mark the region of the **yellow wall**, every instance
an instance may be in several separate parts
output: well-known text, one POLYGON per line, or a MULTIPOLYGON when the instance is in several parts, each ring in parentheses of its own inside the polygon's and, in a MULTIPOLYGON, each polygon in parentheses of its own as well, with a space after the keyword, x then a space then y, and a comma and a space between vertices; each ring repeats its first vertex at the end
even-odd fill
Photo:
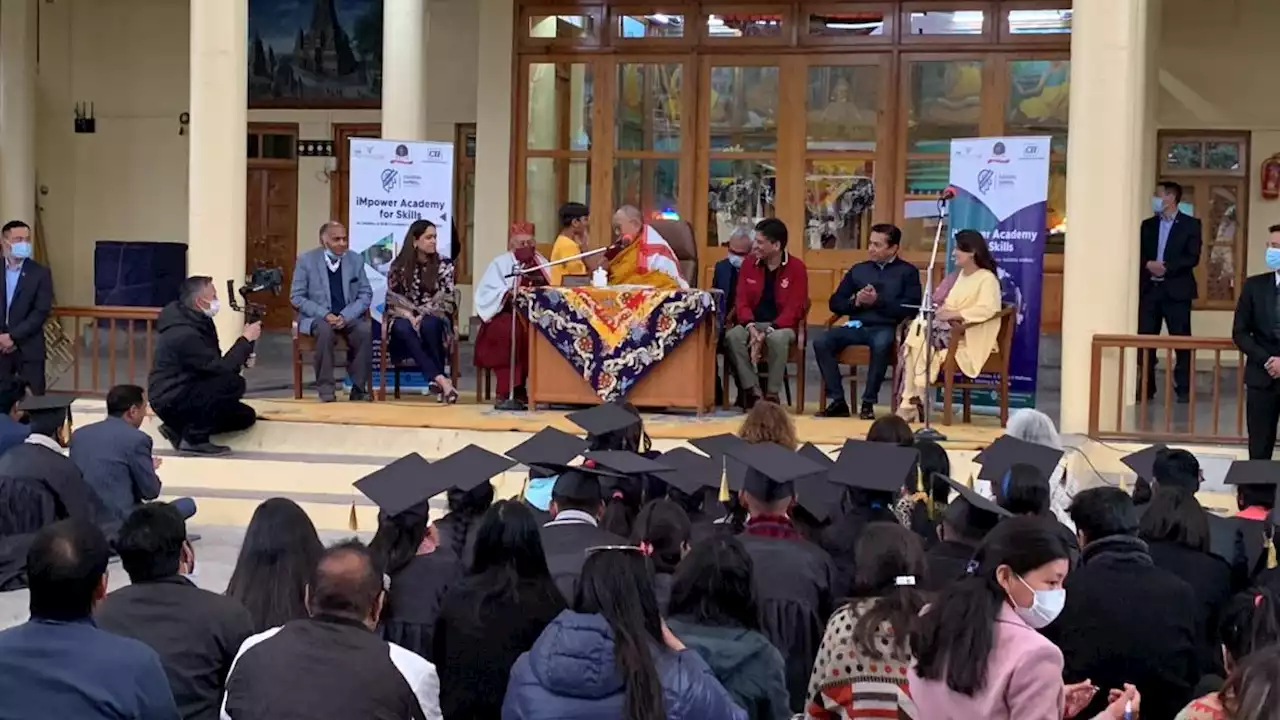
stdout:
MULTIPOLYGON (((39 196, 59 304, 93 304, 93 246, 97 240, 185 241, 187 226, 187 138, 179 135, 178 115, 188 109, 189 25, 188 3, 183 0, 63 0, 41 4, 37 165, 40 184, 48 190, 39 196), (96 134, 75 135, 72 131, 73 107, 76 101, 95 102, 96 134)), ((475 123, 479 22, 475 2, 436 2, 431 5, 431 28, 428 52, 429 101, 429 140, 453 141, 456 123, 475 123)), ((319 225, 329 217, 329 190, 323 157, 299 159, 299 249, 313 247, 319 225)), ((378 122, 378 110, 250 110, 249 122, 298 122, 302 139, 330 139, 333 122, 378 122)), ((243 237, 243 228, 227 228, 229 234, 243 237)))

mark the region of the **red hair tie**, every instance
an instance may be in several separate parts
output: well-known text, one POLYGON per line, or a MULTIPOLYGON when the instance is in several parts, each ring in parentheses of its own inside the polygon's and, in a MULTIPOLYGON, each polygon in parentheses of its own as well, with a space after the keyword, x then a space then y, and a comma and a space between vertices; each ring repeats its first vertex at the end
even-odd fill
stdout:
POLYGON ((1254 607, 1256 608, 1260 607, 1263 598, 1262 594, 1258 593, 1260 594, 1255 594, 1254 599, 1254 607))
POLYGON ((624 499, 624 495, 622 491, 615 489, 611 495, 611 499, 616 499, 620 500, 624 499))
POLYGON ((639 550, 643 555, 647 556, 651 556, 653 553, 653 546, 646 541, 641 541, 637 546, 639 550))

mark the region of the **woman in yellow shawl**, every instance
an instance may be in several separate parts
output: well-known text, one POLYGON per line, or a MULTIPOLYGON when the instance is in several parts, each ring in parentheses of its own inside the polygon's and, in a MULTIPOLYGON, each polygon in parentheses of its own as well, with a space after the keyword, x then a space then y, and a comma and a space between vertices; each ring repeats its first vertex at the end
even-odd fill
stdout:
POLYGON ((957 366, 968 378, 976 377, 990 355, 996 348, 1000 328, 1001 292, 994 259, 983 236, 975 230, 962 230, 957 233, 952 257, 957 270, 947 277, 934 294, 934 301, 939 307, 934 320, 932 366, 926 373, 926 336, 923 318, 918 316, 912 324, 902 345, 902 385, 899 412, 905 419, 923 421, 923 395, 932 379, 936 378, 946 358, 951 332, 962 332, 956 351, 957 366))

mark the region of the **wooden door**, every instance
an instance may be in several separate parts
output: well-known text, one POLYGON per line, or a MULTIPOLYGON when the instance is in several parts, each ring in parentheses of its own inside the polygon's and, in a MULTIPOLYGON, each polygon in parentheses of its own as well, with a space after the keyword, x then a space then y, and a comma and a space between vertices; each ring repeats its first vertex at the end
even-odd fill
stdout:
POLYGON ((472 277, 474 247, 472 242, 475 222, 475 178, 476 124, 461 124, 457 126, 455 144, 454 227, 456 231, 454 252, 456 279, 457 284, 470 284, 472 277))
POLYGON ((284 270, 284 285, 279 295, 261 294, 253 299, 268 306, 263 326, 268 329, 284 329, 290 327, 292 320, 292 310, 289 298, 289 288, 297 253, 297 169, 249 167, 248 178, 246 273, 257 267, 278 267, 284 270))
POLYGON ((337 160, 337 169, 331 181, 331 205, 330 216, 349 228, 349 197, 350 175, 349 163, 351 138, 381 138, 381 125, 377 123, 339 123, 333 125, 334 152, 337 160))

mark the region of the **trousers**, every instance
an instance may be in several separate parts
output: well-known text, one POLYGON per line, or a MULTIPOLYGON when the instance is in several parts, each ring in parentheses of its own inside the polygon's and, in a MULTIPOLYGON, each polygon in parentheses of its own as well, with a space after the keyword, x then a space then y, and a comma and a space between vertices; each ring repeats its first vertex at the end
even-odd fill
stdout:
MULTIPOLYGON (((765 393, 775 397, 781 392, 791 345, 795 342, 796 332, 788 328, 776 328, 765 337, 765 355, 768 367, 765 393)), ((727 352, 740 388, 744 391, 760 389, 756 365, 751 361, 749 349, 749 332, 747 326, 739 325, 726 331, 724 340, 727 352)))
POLYGON ((180 435, 183 440, 191 444, 200 444, 208 441, 211 435, 248 429, 256 422, 256 413, 253 408, 241 402, 246 388, 244 377, 228 373, 200 379, 192 383, 175 401, 160 408, 153 408, 161 421, 180 435))
POLYGON ((322 318, 313 321, 312 331, 316 346, 314 362, 317 388, 321 397, 333 397, 335 384, 334 370, 336 339, 339 335, 345 337, 347 348, 347 370, 354 386, 368 392, 372 360, 371 330, 372 324, 368 317, 363 318, 341 329, 336 329, 322 318))
POLYGON ((449 323, 447 319, 432 315, 424 315, 416 331, 409 320, 402 318, 394 319, 391 326, 390 339, 393 349, 403 351, 412 358, 428 382, 444 373, 449 323))

